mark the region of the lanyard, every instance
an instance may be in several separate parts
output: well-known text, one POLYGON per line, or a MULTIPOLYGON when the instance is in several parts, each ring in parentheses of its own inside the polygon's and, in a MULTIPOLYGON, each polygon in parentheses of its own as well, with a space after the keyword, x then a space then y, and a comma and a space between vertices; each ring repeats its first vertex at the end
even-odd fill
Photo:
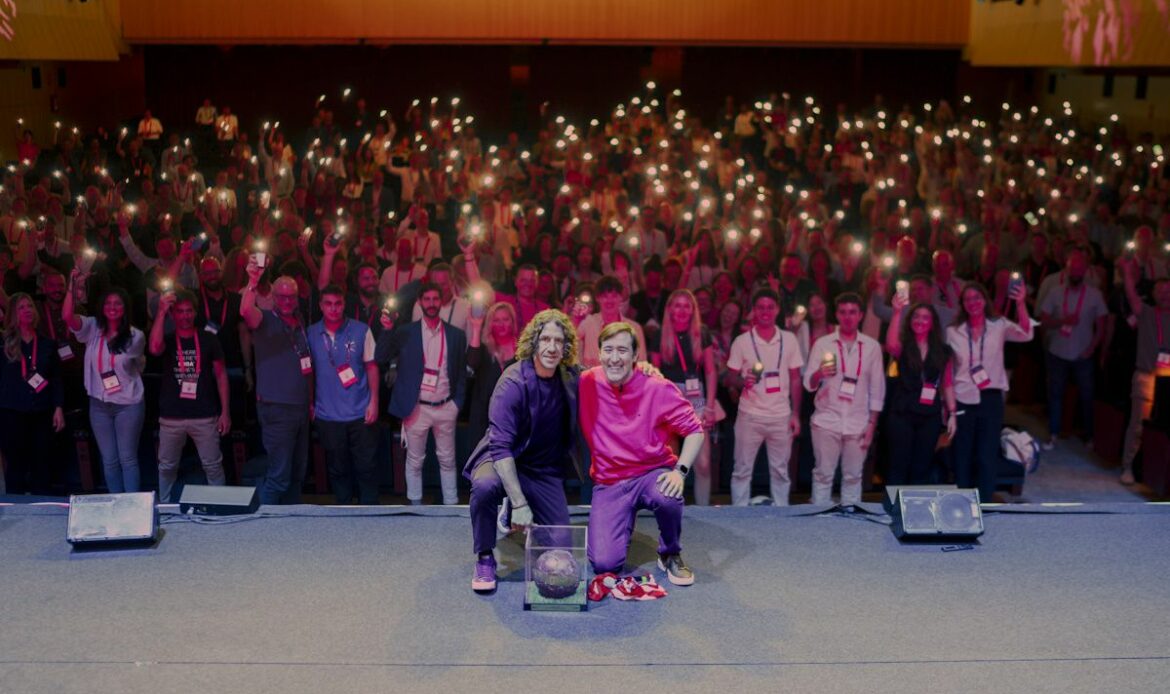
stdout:
MULTIPOLYGON (((331 366, 336 367, 334 356, 334 352, 339 338, 344 336, 346 332, 347 324, 344 321, 331 340, 329 335, 323 325, 322 335, 327 355, 331 366)), ((346 354, 345 365, 349 366, 350 360, 350 347, 348 343, 346 345, 346 354)))
MULTIPOLYGON (((182 347, 181 339, 176 331, 176 358, 181 376, 187 373, 187 367, 184 356, 184 351, 182 347)), ((194 374, 197 379, 201 371, 201 347, 198 333, 196 332, 194 336, 195 348, 194 374)))
POLYGON ((421 255, 418 251, 417 239, 413 241, 412 246, 414 253, 415 258, 424 257, 429 247, 431 240, 428 233, 426 237, 426 242, 423 247, 421 255))
MULTIPOLYGON (((967 339, 969 348, 969 367, 973 369, 976 365, 974 362, 973 343, 970 324, 967 325, 968 331, 967 339)), ((980 359, 978 363, 978 366, 982 366, 984 357, 984 345, 988 327, 985 321, 980 340, 980 359)))
MULTIPOLYGON (((211 320, 211 316, 208 298, 204 289, 201 286, 200 290, 202 295, 206 319, 209 323, 211 320)), ((220 320, 218 324, 221 328, 225 325, 227 312, 228 300, 225 294, 223 301, 220 320)))
MULTIPOLYGON (((863 355, 863 344, 859 341, 857 342, 858 352, 858 361, 855 379, 859 381, 862 367, 863 355)), ((836 342, 841 360, 841 368, 843 372, 845 368, 845 353, 843 349, 843 344, 841 340, 837 338, 836 342)))
MULTIPOLYGON (((443 365, 445 352, 445 326, 441 323, 439 327, 441 340, 440 347, 440 351, 436 370, 440 369, 443 365)), ((425 341, 425 334, 424 336, 424 347, 423 351, 424 371, 427 367, 427 359, 425 341)), ((425 322, 422 327, 426 328, 425 322)))
POLYGON ((99 341, 99 348, 97 356, 97 365, 100 374, 102 371, 102 357, 103 351, 109 351, 110 361, 110 366, 109 371, 112 372, 115 370, 114 361, 114 354, 110 351, 108 349, 106 341, 103 336, 99 341))
MULTIPOLYGON (((304 355, 298 344, 294 331, 283 319, 278 317, 282 325, 284 331, 289 340, 293 350, 299 357, 304 355)), ((303 326, 298 322, 297 328, 303 337, 307 351, 308 345, 308 339, 303 326)))
MULTIPOLYGON (((755 328, 752 328, 749 332, 750 339, 758 362, 763 363, 755 337, 755 328)), ((780 371, 782 362, 784 345, 783 335, 779 335, 779 350, 776 367, 776 371, 780 371)))
MULTIPOLYGON (((1071 315, 1079 319, 1081 311, 1087 291, 1087 286, 1082 285, 1075 313, 1071 315)), ((1067 317, 1070 313, 1068 307, 1068 294, 1069 296, 1068 286, 1066 285, 1064 289, 1063 300, 1063 316, 1067 317)))
POLYGON ((1162 312, 1160 309, 1154 309, 1157 331, 1157 337, 1158 341, 1157 345, 1159 349, 1163 349, 1164 342, 1163 341, 1163 333, 1161 316, 1162 312))
POLYGON ((674 338, 677 354, 680 361, 680 364, 684 373, 689 375, 690 371, 687 364, 678 334, 676 334, 674 338))
POLYGON ((22 379, 27 381, 29 377, 27 368, 31 367, 32 374, 36 374, 36 366, 38 342, 39 338, 36 334, 34 334, 32 344, 32 351, 30 356, 27 360, 22 356, 21 363, 22 379))
POLYGON ((948 308, 953 308, 953 301, 949 289, 953 284, 949 282, 942 284, 936 284, 937 288, 948 308))
POLYGON ((44 306, 45 322, 51 338, 56 342, 56 332, 50 309, 46 302, 44 306))
MULTIPOLYGON (((367 312, 367 319, 364 321, 368 327, 373 328, 373 319, 376 314, 377 313, 370 308, 367 312)), ((355 306, 355 311, 354 320, 361 322, 360 313, 362 306, 360 298, 355 306)))

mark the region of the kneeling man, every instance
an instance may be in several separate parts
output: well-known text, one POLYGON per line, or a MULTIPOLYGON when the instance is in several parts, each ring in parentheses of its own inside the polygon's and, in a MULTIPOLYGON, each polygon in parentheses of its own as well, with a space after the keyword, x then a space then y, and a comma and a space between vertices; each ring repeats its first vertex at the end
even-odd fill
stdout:
POLYGON ((588 556, 596 574, 620 571, 625 561, 638 509, 650 509, 655 515, 660 531, 658 565, 674 585, 691 585, 695 576, 682 560, 680 543, 684 481, 703 443, 702 425, 690 403, 671 382, 645 374, 633 368, 639 346, 633 327, 621 321, 607 325, 598 337, 601 365, 581 374, 579 426, 592 452, 591 476, 595 484, 589 521, 588 556), (672 433, 684 438, 679 456, 675 456, 667 444, 672 433))

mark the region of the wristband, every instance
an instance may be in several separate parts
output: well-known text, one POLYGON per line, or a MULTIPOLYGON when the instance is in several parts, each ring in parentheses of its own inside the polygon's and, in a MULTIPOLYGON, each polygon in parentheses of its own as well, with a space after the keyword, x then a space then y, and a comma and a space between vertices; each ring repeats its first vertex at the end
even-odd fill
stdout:
POLYGON ((690 467, 682 464, 677 464, 674 470, 681 473, 684 478, 689 474, 690 467))
POLYGON ((513 504, 512 506, 512 510, 516 510, 518 509, 525 508, 529 505, 526 503, 524 504, 519 505, 513 504))

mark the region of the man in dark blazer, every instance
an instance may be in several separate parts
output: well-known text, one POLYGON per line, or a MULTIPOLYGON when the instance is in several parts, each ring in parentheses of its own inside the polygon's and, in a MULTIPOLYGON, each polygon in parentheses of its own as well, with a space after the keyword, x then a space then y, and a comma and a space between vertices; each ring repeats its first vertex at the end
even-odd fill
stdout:
POLYGON ((386 332, 378 339, 375 360, 383 370, 397 359, 397 378, 389 400, 388 413, 403 421, 402 438, 407 451, 406 468, 407 497, 412 504, 422 504, 422 472, 428 434, 434 432, 436 453, 439 461, 444 505, 458 503, 455 439, 456 418, 464 400, 466 385, 465 361, 467 341, 463 331, 440 319, 441 295, 437 285, 425 281, 419 288, 418 301, 422 311, 422 319, 386 332))

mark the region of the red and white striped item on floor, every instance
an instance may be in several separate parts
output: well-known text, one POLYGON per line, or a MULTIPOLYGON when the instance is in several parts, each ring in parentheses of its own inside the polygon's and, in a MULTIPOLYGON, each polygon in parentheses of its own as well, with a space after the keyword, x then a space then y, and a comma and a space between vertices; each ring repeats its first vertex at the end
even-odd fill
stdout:
POLYGON ((611 571, 597 576, 591 581, 588 591, 588 600, 593 601, 601 601, 608 595, 612 594, 616 599, 626 601, 639 601, 659 599, 668 595, 667 591, 660 586, 651 575, 619 577, 611 571))

